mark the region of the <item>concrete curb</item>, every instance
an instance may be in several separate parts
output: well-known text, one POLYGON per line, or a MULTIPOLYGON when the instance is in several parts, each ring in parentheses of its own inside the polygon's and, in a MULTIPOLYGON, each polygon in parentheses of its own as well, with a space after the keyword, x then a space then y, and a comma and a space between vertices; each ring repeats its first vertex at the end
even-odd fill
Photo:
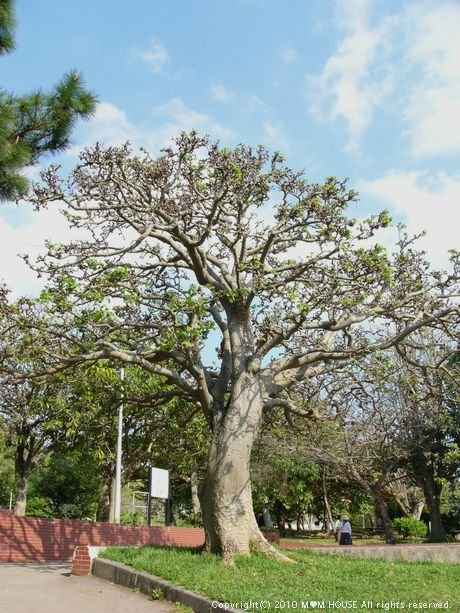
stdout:
MULTIPOLYGON (((389 562, 402 561, 414 563, 419 562, 430 562, 441 563, 460 564, 460 546, 456 544, 454 545, 435 545, 431 544, 426 546, 422 545, 404 545, 362 546, 320 547, 310 548, 307 550, 317 554, 351 556, 364 559, 381 559, 389 562)), ((287 551, 296 551, 293 547, 287 551)))
POLYGON ((214 611, 223 609, 237 613, 238 610, 194 593, 184 588, 175 585, 165 580, 147 573, 139 572, 132 568, 120 563, 104 559, 97 558, 93 560, 92 569, 92 574, 97 577, 128 588, 137 589, 145 595, 150 596, 153 590, 161 589, 166 599, 173 602, 179 602, 186 606, 191 608, 197 613, 210 613, 214 611))

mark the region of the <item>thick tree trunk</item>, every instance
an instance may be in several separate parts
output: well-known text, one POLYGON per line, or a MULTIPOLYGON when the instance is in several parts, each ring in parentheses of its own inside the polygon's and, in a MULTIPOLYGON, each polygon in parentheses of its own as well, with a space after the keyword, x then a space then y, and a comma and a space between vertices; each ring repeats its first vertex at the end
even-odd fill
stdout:
POLYGON ((324 512, 324 517, 325 531, 330 534, 335 532, 333 519, 327 493, 326 476, 326 468, 323 468, 322 475, 322 488, 323 492, 324 512))
POLYGON ((203 520, 206 537, 206 549, 211 552, 221 554, 225 560, 230 561, 238 554, 250 554, 250 547, 253 542, 259 545, 266 542, 259 529, 254 515, 253 508, 250 475, 250 459, 252 447, 257 434, 262 412, 262 400, 257 377, 245 371, 234 383, 231 400, 226 414, 219 424, 215 427, 209 455, 203 495, 203 520))
POLYGON ((110 489, 106 483, 102 483, 99 488, 99 496, 97 512, 97 521, 102 522, 108 522, 110 513, 110 489))
POLYGON ((265 528, 269 529, 273 529, 274 527, 270 512, 270 510, 267 504, 264 504, 262 509, 262 513, 264 525, 265 528))
POLYGON ((400 484, 399 491, 393 488, 393 492, 395 499, 403 513, 408 517, 419 520, 423 511, 425 503, 423 491, 413 486, 408 486, 404 487, 404 484, 400 484))
POLYGON ((29 475, 23 474, 18 480, 16 488, 16 494, 14 510, 14 515, 18 517, 23 517, 26 513, 27 497, 29 485, 29 475))
POLYGON ((115 496, 116 482, 115 475, 113 475, 111 481, 110 491, 109 512, 109 523, 114 523, 115 521, 115 496))
POLYGON ((409 516, 414 519, 420 520, 425 504, 425 501, 420 501, 416 503, 414 503, 414 505, 411 511, 409 516))
POLYGON ((198 491, 198 477, 196 472, 192 471, 190 476, 191 496, 192 502, 193 520, 193 524, 196 525, 200 524, 202 519, 201 505, 200 503, 198 491))
POLYGON ((447 535, 444 528, 441 516, 440 506, 441 502, 440 499, 442 487, 437 484, 434 478, 431 474, 425 474, 423 481, 423 488, 427 505, 430 513, 430 542, 445 542, 447 539, 447 535))
POLYGON ((378 507, 382 521, 383 526, 385 533, 386 544, 395 544, 395 540, 392 523, 391 519, 389 515, 387 506, 385 501, 380 491, 376 489, 372 489, 372 495, 378 507))
POLYGON ((236 555, 249 555, 252 545, 280 559, 289 560, 268 543, 261 533, 254 514, 250 475, 250 461, 252 448, 262 419, 263 403, 261 385, 256 366, 252 364, 253 340, 248 307, 236 304, 228 304, 227 308, 229 343, 232 376, 230 397, 214 407, 213 433, 204 483, 202 502, 203 523, 205 531, 205 546, 207 551, 222 555, 224 561, 231 563, 236 555))
POLYGON ((35 465, 33 454, 29 449, 22 445, 17 445, 15 453, 15 467, 16 487, 15 498, 14 515, 18 517, 23 517, 26 513, 27 499, 30 475, 35 465))
POLYGON ((284 511, 282 505, 279 501, 275 501, 275 513, 278 530, 280 537, 286 537, 286 519, 284 511))

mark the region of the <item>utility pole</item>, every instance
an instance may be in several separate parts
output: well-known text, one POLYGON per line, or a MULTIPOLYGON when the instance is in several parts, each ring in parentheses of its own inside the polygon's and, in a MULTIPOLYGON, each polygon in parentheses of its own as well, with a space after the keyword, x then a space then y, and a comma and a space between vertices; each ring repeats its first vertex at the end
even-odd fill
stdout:
MULTIPOLYGON (((115 489, 114 512, 114 523, 120 523, 121 505, 121 483, 122 461, 122 445, 123 423, 123 397, 120 402, 118 414, 118 432, 117 439, 116 462, 115 489)), ((120 371, 120 380, 123 384, 124 378, 124 368, 122 367, 120 371)))

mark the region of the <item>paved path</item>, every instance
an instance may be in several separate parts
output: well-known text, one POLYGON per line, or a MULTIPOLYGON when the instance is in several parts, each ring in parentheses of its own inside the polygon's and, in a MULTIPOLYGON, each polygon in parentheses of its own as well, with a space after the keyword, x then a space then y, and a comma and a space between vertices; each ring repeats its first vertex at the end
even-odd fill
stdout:
POLYGON ((168 602, 150 601, 143 595, 91 576, 85 577, 70 575, 70 565, 66 563, 46 563, 44 564, 0 564, 0 613, 168 613, 172 613, 175 609, 174 605, 168 602))

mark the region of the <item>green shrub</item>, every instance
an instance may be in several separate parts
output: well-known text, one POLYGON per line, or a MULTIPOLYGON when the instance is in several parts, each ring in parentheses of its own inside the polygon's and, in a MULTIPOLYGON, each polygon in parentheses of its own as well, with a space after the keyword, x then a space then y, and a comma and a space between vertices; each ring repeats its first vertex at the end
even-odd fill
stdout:
POLYGON ((53 506, 53 502, 50 498, 42 496, 35 496, 27 499, 26 515, 32 517, 47 519, 54 519, 56 516, 53 506))
POLYGON ((73 520, 77 520, 82 519, 82 513, 80 508, 78 505, 70 503, 65 503, 60 505, 58 511, 58 515, 60 519, 73 520))
POLYGON ((422 521, 413 518, 405 517, 394 519, 393 526, 398 533, 401 534, 404 539, 413 538, 424 538, 427 533, 427 528, 426 524, 422 521))
POLYGON ((122 524, 129 524, 141 526, 146 524, 146 519, 144 513, 137 511, 133 512, 135 513, 130 513, 122 511, 120 515, 120 520, 122 524))

